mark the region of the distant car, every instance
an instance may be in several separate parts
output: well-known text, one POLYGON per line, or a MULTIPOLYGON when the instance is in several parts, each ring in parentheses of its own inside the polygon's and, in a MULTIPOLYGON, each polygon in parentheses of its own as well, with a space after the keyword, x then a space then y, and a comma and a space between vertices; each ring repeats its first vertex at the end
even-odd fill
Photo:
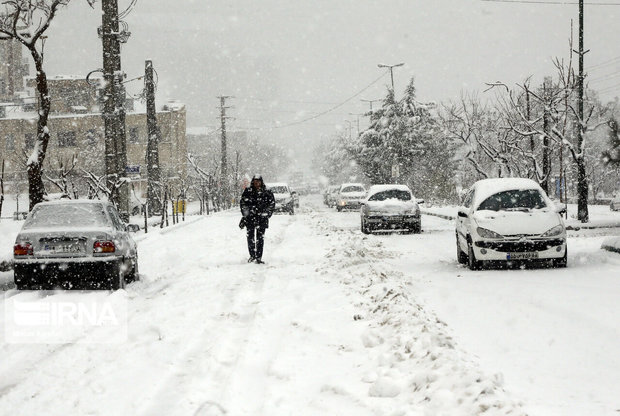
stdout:
POLYGON ((421 216, 418 204, 423 202, 414 198, 410 189, 405 185, 393 184, 391 185, 374 185, 370 187, 367 197, 361 209, 361 230, 364 234, 368 234, 376 230, 391 230, 393 231, 404 230, 408 232, 421 233, 421 216))
POLYGON ((290 189, 286 183, 269 183, 271 184, 266 184, 267 188, 273 192, 276 204, 274 209, 280 212, 287 212, 291 215, 294 215, 294 208, 295 208, 293 195, 291 193, 290 189))
POLYGON ((332 185, 328 187, 327 186, 324 196, 324 201, 327 206, 331 208, 335 206, 337 202, 338 194, 338 193, 340 189, 340 185, 332 185))
POLYGON ((613 211, 620 211, 620 195, 615 197, 614 197, 610 204, 610 209, 613 211))
POLYGON ((457 258, 460 263, 467 263, 471 270, 481 269, 485 261, 514 262, 528 262, 542 260, 550 262, 556 267, 565 267, 567 263, 566 231, 561 215, 565 208, 554 204, 538 184, 532 180, 523 178, 498 178, 478 181, 470 189, 465 196, 462 204, 459 208, 456 220, 456 242, 457 258))
POLYGON ((35 206, 28 216, 16 238, 14 249, 14 279, 17 289, 51 289, 56 287, 102 289, 117 289, 125 287, 125 282, 130 282, 138 279, 138 254, 136 244, 129 232, 139 230, 137 225, 125 225, 121 220, 115 207, 110 202, 94 200, 65 200, 39 203, 35 206))
POLYGON ((366 197, 366 190, 363 184, 359 183, 346 183, 342 184, 339 190, 337 202, 336 207, 339 212, 345 209, 359 209, 366 197))

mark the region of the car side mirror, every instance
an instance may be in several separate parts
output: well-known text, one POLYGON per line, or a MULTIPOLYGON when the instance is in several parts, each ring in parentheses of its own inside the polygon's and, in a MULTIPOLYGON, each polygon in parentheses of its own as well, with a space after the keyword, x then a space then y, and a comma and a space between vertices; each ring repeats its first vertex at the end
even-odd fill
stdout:
POLYGON ((128 232, 132 232, 134 233, 139 231, 140 229, 139 225, 135 224, 127 224, 126 228, 128 232))
POLYGON ((460 217, 467 218, 468 216, 466 212, 462 210, 459 210, 458 212, 458 216, 460 217))
POLYGON ((565 204, 560 203, 556 203, 558 204, 555 204, 555 211, 560 214, 564 214, 567 212, 567 208, 565 204))

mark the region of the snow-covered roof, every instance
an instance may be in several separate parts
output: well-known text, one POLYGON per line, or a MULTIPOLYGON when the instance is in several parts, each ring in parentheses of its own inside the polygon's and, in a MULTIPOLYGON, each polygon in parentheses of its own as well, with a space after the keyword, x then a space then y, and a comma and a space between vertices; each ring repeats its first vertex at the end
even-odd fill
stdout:
POLYGON ((476 208, 481 203, 489 197, 497 193, 512 190, 522 190, 533 189, 541 191, 542 194, 546 196, 537 182, 527 178, 494 178, 490 179, 485 179, 475 182, 472 187, 475 189, 475 198, 473 202, 473 207, 476 208))
POLYGON ((373 185, 369 188, 368 192, 368 196, 370 196, 376 193, 381 192, 388 190, 399 190, 411 192, 410 188, 406 185, 402 184, 383 184, 379 185, 373 185))

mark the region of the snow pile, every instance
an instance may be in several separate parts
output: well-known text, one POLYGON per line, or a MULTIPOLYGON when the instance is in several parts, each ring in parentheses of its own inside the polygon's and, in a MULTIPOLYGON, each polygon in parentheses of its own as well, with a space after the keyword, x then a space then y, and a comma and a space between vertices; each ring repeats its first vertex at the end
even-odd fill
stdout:
POLYGON ((620 253, 620 237, 618 236, 612 236, 614 237, 609 237, 602 242, 601 248, 605 249, 606 250, 620 253))
MULTIPOLYGON (((337 269, 339 282, 347 287, 358 311, 353 319, 365 325, 360 337, 362 344, 366 349, 367 358, 362 365, 366 371, 361 381, 368 385, 367 394, 369 400, 392 399, 382 407, 380 402, 374 404, 394 415, 427 415, 524 414, 520 403, 514 400, 503 390, 503 378, 501 374, 490 376, 482 373, 477 364, 456 346, 446 325, 425 309, 412 294, 412 287, 401 272, 391 269, 386 259, 398 256, 385 248, 380 240, 365 238, 350 229, 327 254, 325 262, 318 271, 326 273, 337 269)), ((329 232, 329 224, 319 221, 318 226, 321 233, 329 232)))

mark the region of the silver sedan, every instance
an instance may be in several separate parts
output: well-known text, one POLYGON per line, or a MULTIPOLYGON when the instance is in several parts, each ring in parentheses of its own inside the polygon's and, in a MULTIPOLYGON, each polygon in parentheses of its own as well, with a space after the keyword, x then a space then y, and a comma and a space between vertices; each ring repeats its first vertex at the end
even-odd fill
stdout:
POLYGON ((136 244, 129 232, 139 230, 137 225, 125 225, 121 220, 115 207, 110 202, 95 200, 64 200, 37 204, 28 216, 16 238, 14 249, 14 279, 17 289, 50 289, 58 287, 72 289, 117 289, 125 287, 125 283, 138 279, 138 256, 136 244))

